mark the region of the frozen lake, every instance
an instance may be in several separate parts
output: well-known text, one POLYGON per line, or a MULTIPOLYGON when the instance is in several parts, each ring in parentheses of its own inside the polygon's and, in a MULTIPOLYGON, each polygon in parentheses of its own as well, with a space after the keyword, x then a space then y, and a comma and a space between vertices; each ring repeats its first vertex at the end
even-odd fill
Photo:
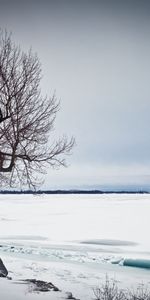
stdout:
POLYGON ((107 274, 123 283, 137 284, 143 282, 149 283, 150 269, 150 241, 149 237, 150 219, 150 195, 140 195, 111 194, 107 195, 27 195, 0 195, 0 255, 4 260, 15 278, 30 278, 34 277, 46 280, 52 280, 63 289, 67 290, 71 289, 75 293, 82 299, 91 299, 92 295, 91 288, 96 285, 107 274))

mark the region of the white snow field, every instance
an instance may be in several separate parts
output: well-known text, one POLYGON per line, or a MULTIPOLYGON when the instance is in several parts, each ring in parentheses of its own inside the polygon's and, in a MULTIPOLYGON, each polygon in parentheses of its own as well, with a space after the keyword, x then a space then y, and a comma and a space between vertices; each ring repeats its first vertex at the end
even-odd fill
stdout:
POLYGON ((0 256, 8 269, 9 274, 14 280, 0 279, 0 295, 3 300, 38 299, 63 299, 67 298, 66 292, 72 292, 75 297, 81 300, 85 299, 88 300, 94 299, 93 288, 99 285, 105 279, 106 275, 113 279, 117 280, 119 285, 125 287, 134 287, 142 283, 150 285, 150 240, 149 236, 150 220, 150 195, 146 194, 114 194, 92 195, 75 195, 0 195, 0 256), (41 280, 50 281, 58 287, 63 292, 52 292, 35 294, 30 292, 27 285, 14 285, 14 282, 23 279, 29 279, 34 278, 41 280))

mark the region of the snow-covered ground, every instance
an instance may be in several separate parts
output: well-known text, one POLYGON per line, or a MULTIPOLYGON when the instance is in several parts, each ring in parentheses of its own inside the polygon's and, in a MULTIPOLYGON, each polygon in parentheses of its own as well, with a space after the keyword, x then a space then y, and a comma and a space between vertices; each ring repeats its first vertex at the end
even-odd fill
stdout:
MULTIPOLYGON (((135 195, 112 194, 108 195, 25 195, 0 195, 0 256, 9 270, 9 275, 15 280, 30 278, 34 278, 53 282, 57 286, 62 290, 62 293, 56 292, 45 294, 36 295, 40 299, 61 299, 66 297, 64 292, 72 292, 75 297, 88 300, 93 299, 94 295, 92 289, 105 279, 106 274, 111 278, 118 280, 120 285, 128 287, 135 286, 140 283, 144 283, 149 284, 150 270, 150 240, 149 236, 150 220, 150 195, 135 195), (135 265, 137 268, 124 265, 135 265)), ((28 293, 25 287, 24 297, 27 299, 35 299, 33 294, 28 293)), ((5 280, 0 279, 0 287, 5 280)))

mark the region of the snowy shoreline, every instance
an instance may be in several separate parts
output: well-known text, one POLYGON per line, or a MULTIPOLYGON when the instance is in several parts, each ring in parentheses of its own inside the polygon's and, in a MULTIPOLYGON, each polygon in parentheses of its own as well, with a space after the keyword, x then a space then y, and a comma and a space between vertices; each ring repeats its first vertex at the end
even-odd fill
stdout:
POLYGON ((135 288, 141 284, 144 284, 150 288, 149 278, 150 270, 135 268, 109 264, 103 264, 92 266, 91 263, 81 264, 73 262, 67 263, 63 261, 42 261, 25 258, 19 258, 8 255, 2 257, 5 264, 9 270, 9 274, 13 279, 10 281, 4 278, 0 278, 0 295, 3 295, 4 300, 14 299, 13 300, 27 299, 29 300, 38 299, 42 300, 47 299, 51 299, 55 300, 60 299, 67 299, 67 293, 71 292, 75 298, 82 300, 86 299, 91 300, 93 299, 93 288, 98 287, 101 283, 105 281, 106 275, 109 276, 110 280, 116 280, 117 284, 122 288, 135 288), (32 292, 28 284, 17 284, 21 281, 29 278, 35 278, 38 280, 43 280, 49 282, 51 282, 58 287, 62 291, 58 292, 51 291, 44 293, 42 292, 38 293, 32 292))

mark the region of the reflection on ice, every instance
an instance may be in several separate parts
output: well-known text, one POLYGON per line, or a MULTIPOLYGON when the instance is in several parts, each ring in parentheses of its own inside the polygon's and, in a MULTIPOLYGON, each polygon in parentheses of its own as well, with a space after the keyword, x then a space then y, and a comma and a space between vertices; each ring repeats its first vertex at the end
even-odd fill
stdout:
POLYGON ((43 236, 26 235, 25 235, 10 235, 6 236, 2 236, 2 238, 0 235, 0 240, 10 240, 14 241, 15 240, 30 241, 43 241, 47 240, 47 238, 43 236))
POLYGON ((138 244, 136 243, 131 241, 119 240, 103 239, 96 239, 92 240, 87 240, 81 241, 81 244, 101 245, 112 246, 135 246, 138 244))

